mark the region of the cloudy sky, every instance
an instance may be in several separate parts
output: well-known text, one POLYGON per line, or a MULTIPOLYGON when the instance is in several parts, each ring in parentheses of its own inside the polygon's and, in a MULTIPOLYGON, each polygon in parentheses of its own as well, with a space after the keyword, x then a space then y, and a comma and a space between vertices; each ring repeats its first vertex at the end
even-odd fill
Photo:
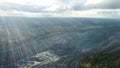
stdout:
POLYGON ((120 18, 120 0, 0 0, 0 16, 20 16, 37 17, 111 17, 120 18))

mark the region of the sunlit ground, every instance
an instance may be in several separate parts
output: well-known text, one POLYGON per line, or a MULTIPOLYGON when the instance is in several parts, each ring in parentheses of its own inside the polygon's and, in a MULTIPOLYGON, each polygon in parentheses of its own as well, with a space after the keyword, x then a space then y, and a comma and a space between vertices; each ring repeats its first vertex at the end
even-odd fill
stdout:
POLYGON ((119 41, 119 30, 120 28, 119 23, 119 19, 107 19, 87 18, 35 18, 15 17, 1 17, 0 22, 0 62, 0 67, 5 68, 12 67, 10 68, 28 67, 26 68, 33 67, 40 67, 45 65, 46 66, 46 68, 48 68, 46 65, 49 64, 48 66, 51 65, 51 68, 54 67, 59 66, 56 68, 60 67, 64 67, 67 68, 67 67, 71 68, 75 67, 79 63, 80 59, 81 58, 85 56, 86 54, 89 55, 93 53, 105 51, 114 51, 119 50, 119 46, 114 43, 119 43, 116 41, 119 41), (78 59, 77 61, 75 60, 78 59), (79 56, 79 60, 78 58, 79 56))

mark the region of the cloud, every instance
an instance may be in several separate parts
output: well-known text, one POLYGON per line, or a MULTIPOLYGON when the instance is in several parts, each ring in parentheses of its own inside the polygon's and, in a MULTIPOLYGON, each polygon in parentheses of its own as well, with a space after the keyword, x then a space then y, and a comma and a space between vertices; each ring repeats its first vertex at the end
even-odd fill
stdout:
POLYGON ((43 8, 46 8, 44 7, 38 7, 40 6, 36 7, 31 5, 24 4, 20 4, 8 3, 2 3, 4 4, 0 4, 0 10, 9 11, 13 11, 14 10, 19 11, 30 12, 34 12, 32 13, 37 12, 35 13, 40 12, 41 12, 43 8))
POLYGON ((85 7, 88 9, 119 9, 120 7, 120 0, 104 0, 96 4, 85 4, 85 7))
POLYGON ((66 1, 60 0, 64 2, 63 3, 65 2, 65 4, 68 4, 65 6, 70 7, 65 9, 68 10, 66 9, 76 10, 84 10, 97 9, 120 9, 120 0, 73 0, 69 1, 71 0, 66 1))
POLYGON ((113 9, 103 9, 105 10, 99 9, 92 9, 90 10, 85 10, 77 11, 73 11, 69 12, 69 11, 64 14, 66 14, 70 15, 72 17, 93 17, 106 18, 116 18, 120 17, 120 9, 115 9, 117 10, 113 9))
POLYGON ((79 10, 83 10, 98 9, 116 9, 120 8, 120 1, 118 0, 55 0, 47 1, 49 0, 39 1, 37 2, 33 0, 28 0, 30 1, 26 0, 22 1, 24 0, 22 0, 19 2, 12 0, 11 1, 10 3, 9 0, 0 4, 0 10, 3 10, 7 11, 5 10, 9 11, 14 10, 21 11, 30 12, 34 12, 38 13, 39 12, 56 11, 56 12, 60 11, 64 11, 79 10))
POLYGON ((75 11, 85 10, 98 9, 120 9, 120 1, 118 0, 60 0, 62 4, 62 6, 58 9, 62 9, 63 11, 63 9, 67 11, 70 10, 77 10, 75 11))
POLYGON ((21 14, 21 16, 26 14, 27 16, 31 15, 29 16, 38 16, 36 15, 41 16, 76 16, 74 17, 80 16, 78 17, 84 16, 82 17, 91 16, 113 16, 120 17, 119 14, 120 16, 120 11, 118 11, 120 8, 120 1, 118 0, 40 0, 36 1, 32 0, 18 0, 20 1, 14 0, 1 0, 0 3, 0 13, 3 15, 16 15, 20 16, 21 14))

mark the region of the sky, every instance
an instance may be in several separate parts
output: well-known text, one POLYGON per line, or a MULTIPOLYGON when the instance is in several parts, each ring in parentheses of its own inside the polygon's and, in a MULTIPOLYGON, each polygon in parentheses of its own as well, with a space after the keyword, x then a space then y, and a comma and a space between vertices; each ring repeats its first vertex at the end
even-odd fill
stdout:
POLYGON ((120 18, 120 0, 0 0, 0 16, 19 16, 36 17, 103 17, 120 18))

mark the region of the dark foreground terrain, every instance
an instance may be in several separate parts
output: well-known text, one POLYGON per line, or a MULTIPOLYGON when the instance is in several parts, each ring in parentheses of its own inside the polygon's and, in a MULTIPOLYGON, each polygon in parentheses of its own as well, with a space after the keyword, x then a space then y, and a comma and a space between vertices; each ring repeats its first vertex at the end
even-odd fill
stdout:
POLYGON ((92 56, 88 56, 83 59, 80 63, 80 65, 79 63, 77 68, 120 68, 120 50, 118 51, 117 51, 106 53, 97 54, 92 56))

